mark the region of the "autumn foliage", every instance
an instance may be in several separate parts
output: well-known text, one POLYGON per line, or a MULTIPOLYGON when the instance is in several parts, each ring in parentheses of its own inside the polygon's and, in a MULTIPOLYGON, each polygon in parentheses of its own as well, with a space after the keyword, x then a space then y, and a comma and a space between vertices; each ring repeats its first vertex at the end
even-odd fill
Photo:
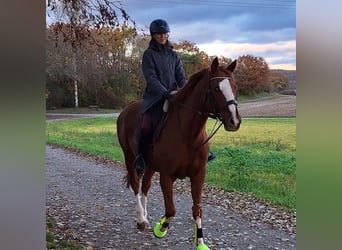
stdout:
MULTIPOLYGON (((134 21, 124 9, 120 1, 92 0, 47 0, 47 16, 55 16, 59 20, 48 25, 46 29, 46 108, 59 107, 74 107, 75 102, 82 106, 87 106, 91 104, 96 104, 104 108, 122 108, 130 101, 141 98, 146 84, 141 70, 141 58, 150 41, 150 36, 143 30, 138 30, 134 21)), ((238 58, 238 67, 235 74, 238 88, 240 94, 249 95, 265 91, 282 91, 288 87, 288 79, 280 73, 276 74, 271 74, 267 64, 263 58, 245 55, 238 58)), ((187 78, 198 71, 209 66, 214 57, 208 55, 202 51, 192 42, 183 40, 178 43, 171 41, 175 49, 179 54, 186 72, 187 78)), ((219 57, 220 64, 230 64, 232 58, 219 57)))
MULTIPOLYGON (((120 108, 124 106, 129 102, 136 99, 141 98, 145 85, 145 81, 141 71, 141 62, 142 54, 148 46, 150 40, 149 36, 137 35, 136 29, 124 25, 120 28, 111 29, 107 27, 95 28, 77 27, 78 37, 82 40, 78 42, 78 46, 74 46, 74 40, 65 38, 72 33, 72 28, 69 24, 59 23, 54 23, 47 28, 46 35, 46 75, 47 97, 46 102, 48 108, 55 107, 72 107, 74 102, 74 81, 78 81, 78 97, 80 106, 87 106, 95 103, 102 107, 109 108, 120 108)), ((209 59, 207 55, 199 50, 196 45, 186 41, 179 43, 172 43, 182 59, 188 77, 199 70, 208 65, 209 59)))
POLYGON ((251 55, 246 55, 238 57, 238 66, 235 75, 235 79, 238 85, 239 92, 240 94, 252 96, 256 93, 269 90, 269 79, 270 71, 268 66, 266 62, 263 58, 259 57, 255 57, 251 55))

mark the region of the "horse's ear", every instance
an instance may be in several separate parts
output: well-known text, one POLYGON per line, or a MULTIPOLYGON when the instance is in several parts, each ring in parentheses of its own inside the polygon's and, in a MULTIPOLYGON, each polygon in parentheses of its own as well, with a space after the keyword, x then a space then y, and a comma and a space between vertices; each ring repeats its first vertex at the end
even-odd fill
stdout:
POLYGON ((236 68, 237 64, 237 60, 234 60, 233 62, 228 65, 227 70, 228 70, 233 73, 236 68))
POLYGON ((219 63, 218 59, 216 56, 211 65, 211 71, 216 71, 218 69, 219 63))

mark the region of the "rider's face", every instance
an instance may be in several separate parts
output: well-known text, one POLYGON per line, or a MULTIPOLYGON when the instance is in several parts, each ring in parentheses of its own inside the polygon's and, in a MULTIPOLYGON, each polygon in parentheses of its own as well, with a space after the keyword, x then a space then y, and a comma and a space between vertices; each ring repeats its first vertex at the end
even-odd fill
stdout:
POLYGON ((160 44, 165 44, 168 39, 169 35, 168 33, 155 33, 153 36, 156 41, 160 44))

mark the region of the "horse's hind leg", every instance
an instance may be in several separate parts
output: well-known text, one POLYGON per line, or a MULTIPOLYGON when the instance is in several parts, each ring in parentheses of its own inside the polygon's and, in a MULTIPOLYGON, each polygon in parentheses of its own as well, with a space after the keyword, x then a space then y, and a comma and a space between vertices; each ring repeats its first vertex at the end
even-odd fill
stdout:
POLYGON ((195 240, 197 247, 198 250, 203 250, 210 249, 204 244, 204 240, 202 228, 202 209, 201 205, 202 201, 202 191, 205 175, 200 173, 195 176, 190 178, 191 182, 191 190, 193 202, 192 213, 193 211, 193 217, 195 221, 195 240))
POLYGON ((125 150, 127 151, 124 151, 126 167, 128 172, 126 177, 127 179, 127 187, 131 187, 134 193, 136 199, 137 207, 137 228, 141 231, 145 230, 148 224, 148 222, 146 219, 146 215, 145 217, 146 212, 144 208, 146 207, 146 199, 141 197, 140 188, 140 181, 137 173, 133 166, 134 155, 129 151, 125 150))
POLYGON ((137 224, 137 228, 142 231, 148 228, 148 224, 149 224, 147 216, 147 194, 150 188, 151 184, 151 179, 155 171, 151 170, 149 169, 151 168, 146 168, 146 169, 142 178, 141 190, 141 194, 137 194, 137 205, 138 203, 137 210, 138 217, 137 224))
POLYGON ((137 216, 137 227, 140 231, 144 231, 148 226, 147 216, 146 207, 146 196, 141 194, 141 192, 139 190, 139 178, 135 170, 136 169, 131 168, 133 169, 129 171, 129 175, 134 179, 132 187, 133 190, 135 195, 137 207, 136 206, 137 216))
POLYGON ((137 207, 136 206, 137 216, 137 227, 140 231, 144 231, 148 226, 147 213, 146 209, 147 201, 147 196, 141 193, 140 190, 140 181, 136 171, 132 166, 128 171, 128 175, 132 178, 131 184, 133 191, 135 195, 137 207))

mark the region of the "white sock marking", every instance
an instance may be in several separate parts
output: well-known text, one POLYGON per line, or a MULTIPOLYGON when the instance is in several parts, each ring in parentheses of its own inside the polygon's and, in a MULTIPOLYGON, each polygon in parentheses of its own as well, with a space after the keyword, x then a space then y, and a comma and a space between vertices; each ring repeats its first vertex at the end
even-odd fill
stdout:
POLYGON ((142 223, 144 220, 144 209, 142 205, 141 198, 140 194, 138 194, 136 195, 137 207, 137 221, 138 223, 142 223))

